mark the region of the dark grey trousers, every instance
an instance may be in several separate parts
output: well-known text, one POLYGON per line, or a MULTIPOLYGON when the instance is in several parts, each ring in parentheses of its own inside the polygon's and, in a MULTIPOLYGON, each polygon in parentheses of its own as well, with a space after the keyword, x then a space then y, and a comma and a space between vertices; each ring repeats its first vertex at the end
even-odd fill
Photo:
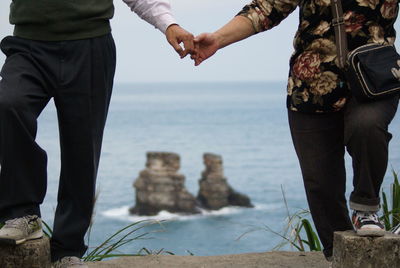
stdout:
POLYGON ((45 196, 47 184, 47 157, 45 152, 35 141, 37 130, 37 119, 49 100, 53 97, 57 109, 60 137, 61 159, 61 170, 58 194, 58 200, 51 243, 52 257, 53 261, 65 256, 82 256, 86 250, 84 236, 90 224, 94 202, 95 184, 105 123, 112 90, 116 59, 114 42, 111 34, 101 37, 83 40, 56 42, 44 42, 28 40, 15 37, 6 37, 1 43, 1 49, 7 57, 1 72, 0 95, 0 221, 32 214, 40 215, 39 207, 45 196))
POLYGON ((353 229, 348 210, 345 197, 346 183, 346 176, 344 156, 346 148, 352 158, 353 170, 353 183, 354 187, 350 199, 350 208, 354 210, 367 211, 378 211, 380 202, 379 196, 380 188, 388 165, 388 145, 392 136, 388 131, 388 127, 396 112, 400 97, 396 96, 385 100, 367 103, 359 103, 353 99, 348 103, 344 111, 326 114, 306 114, 289 111, 289 122, 294 145, 301 167, 308 203, 314 223, 324 248, 324 252, 327 257, 332 256, 333 240, 333 232, 353 229))

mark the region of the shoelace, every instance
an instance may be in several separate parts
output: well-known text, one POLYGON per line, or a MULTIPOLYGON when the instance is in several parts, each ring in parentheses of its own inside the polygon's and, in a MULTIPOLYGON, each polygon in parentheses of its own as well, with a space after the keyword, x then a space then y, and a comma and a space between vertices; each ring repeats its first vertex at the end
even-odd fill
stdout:
POLYGON ((375 213, 365 213, 357 212, 357 217, 358 217, 360 222, 362 222, 362 223, 367 221, 370 222, 379 223, 379 219, 375 213))
POLYGON ((31 215, 20 218, 18 218, 7 220, 4 227, 9 228, 14 228, 24 230, 28 230, 29 233, 29 231, 30 225, 34 224, 38 219, 38 217, 36 216, 29 216, 31 215))

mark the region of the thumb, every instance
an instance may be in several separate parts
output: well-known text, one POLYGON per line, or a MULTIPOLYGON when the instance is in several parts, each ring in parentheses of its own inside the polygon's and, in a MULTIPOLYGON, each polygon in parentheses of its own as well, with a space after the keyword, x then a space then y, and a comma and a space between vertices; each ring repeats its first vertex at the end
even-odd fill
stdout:
POLYGON ((199 35, 194 38, 194 42, 197 43, 199 43, 205 40, 206 39, 208 34, 207 33, 203 33, 199 35))

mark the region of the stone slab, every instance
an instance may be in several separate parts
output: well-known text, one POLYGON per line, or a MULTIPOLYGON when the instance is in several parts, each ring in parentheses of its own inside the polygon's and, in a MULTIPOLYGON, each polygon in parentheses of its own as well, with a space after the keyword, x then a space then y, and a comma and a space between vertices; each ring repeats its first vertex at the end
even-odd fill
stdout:
POLYGON ((325 259, 321 252, 290 252, 276 251, 274 252, 253 253, 232 255, 212 256, 176 256, 154 255, 131 257, 126 257, 94 263, 89 263, 89 268, 176 268, 328 268, 329 264, 325 259))
POLYGON ((366 268, 400 268, 400 236, 389 233, 382 237, 362 237, 358 236, 352 231, 348 231, 344 232, 335 232, 334 237, 334 246, 333 255, 334 259, 332 267, 335 268, 357 268, 361 267, 366 268))
POLYGON ((51 268, 50 255, 50 246, 49 239, 46 237, 40 238, 42 239, 31 240, 24 243, 16 246, 0 245, 0 267, 3 268, 51 268))

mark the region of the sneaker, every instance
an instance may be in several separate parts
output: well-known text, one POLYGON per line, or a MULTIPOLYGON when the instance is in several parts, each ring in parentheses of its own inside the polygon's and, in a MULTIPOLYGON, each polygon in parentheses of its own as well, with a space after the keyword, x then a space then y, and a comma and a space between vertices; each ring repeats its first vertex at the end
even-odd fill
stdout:
POLYGON ((392 233, 399 235, 400 233, 400 224, 399 224, 392 229, 391 230, 392 233))
POLYGON ((87 264, 84 263, 80 258, 73 256, 66 256, 68 257, 63 257, 63 258, 53 263, 52 264, 52 268, 88 268, 87 264))
POLYGON ((43 236, 41 219, 35 215, 31 215, 23 217, 12 219, 5 222, 5 224, 0 230, 0 244, 16 245, 20 244, 28 240, 38 239, 43 236))
POLYGON ((377 237, 382 236, 385 234, 385 230, 383 225, 380 221, 379 218, 376 213, 372 212, 357 211, 353 211, 352 219, 353 225, 358 236, 370 236, 377 237))

